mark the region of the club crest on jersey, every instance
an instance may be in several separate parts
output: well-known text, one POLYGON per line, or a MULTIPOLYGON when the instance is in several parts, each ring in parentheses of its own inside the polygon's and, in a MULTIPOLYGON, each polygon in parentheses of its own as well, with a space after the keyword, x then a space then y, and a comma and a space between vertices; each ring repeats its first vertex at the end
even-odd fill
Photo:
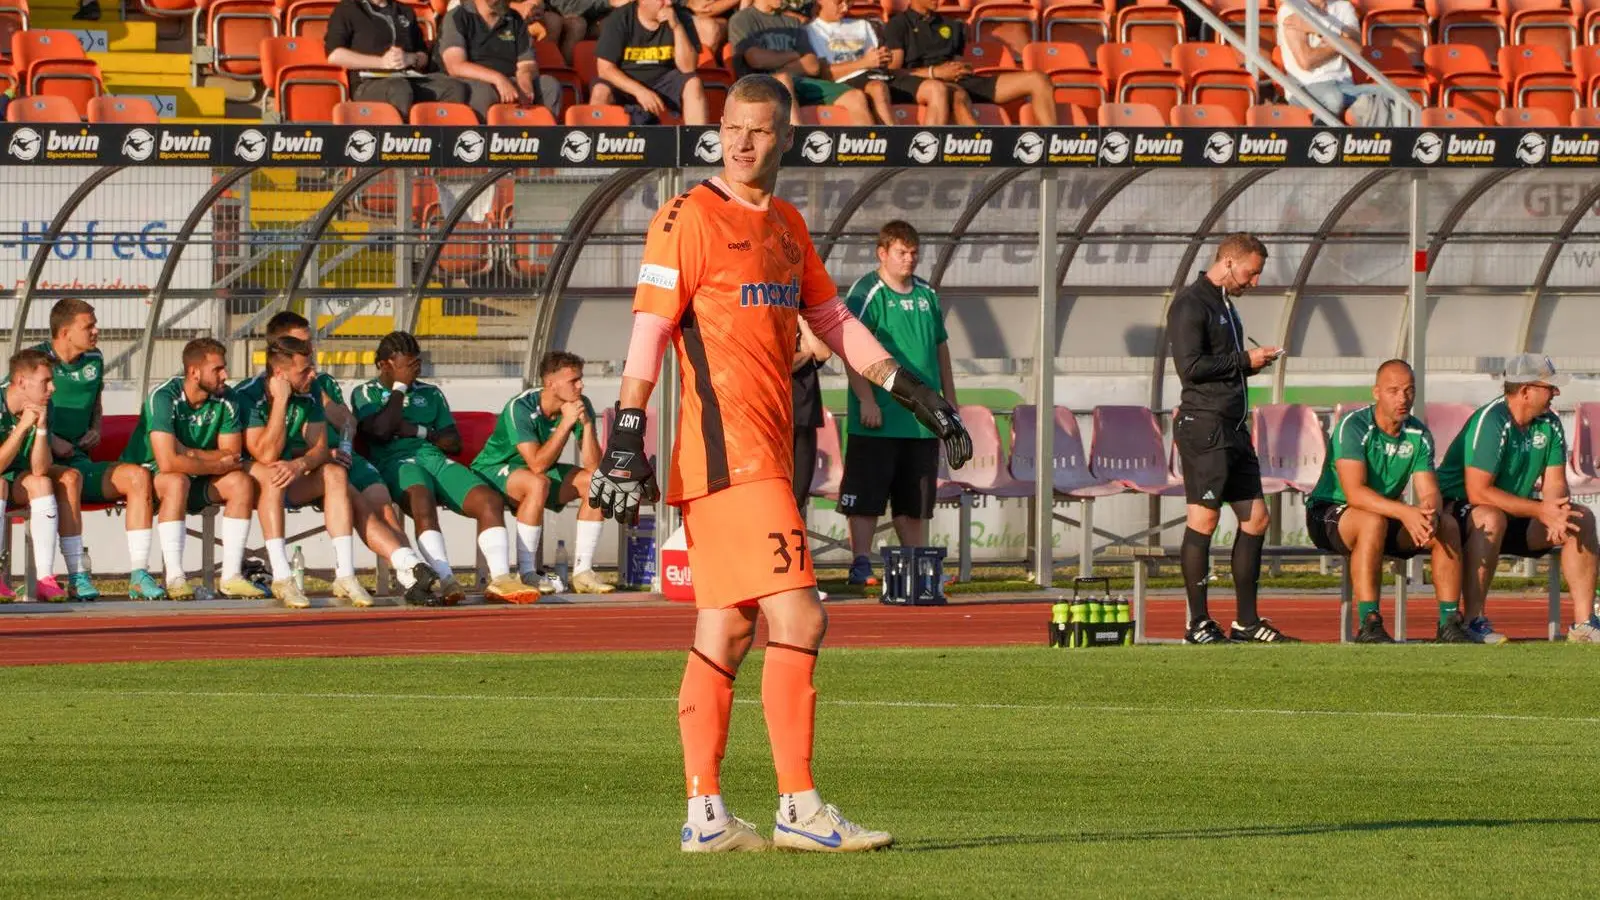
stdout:
POLYGON ((787 284, 773 282, 761 283, 748 283, 740 285, 740 308, 751 307, 779 306, 798 310, 801 305, 801 284, 797 277, 787 284))
POLYGON ((790 263, 796 265, 800 264, 802 259, 802 252, 800 247, 791 232, 785 231, 781 237, 781 241, 785 255, 790 263))

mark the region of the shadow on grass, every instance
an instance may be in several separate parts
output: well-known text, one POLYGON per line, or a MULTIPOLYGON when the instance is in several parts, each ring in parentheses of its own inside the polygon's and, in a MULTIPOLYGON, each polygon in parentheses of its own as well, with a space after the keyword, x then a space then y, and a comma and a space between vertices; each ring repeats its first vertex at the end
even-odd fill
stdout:
POLYGON ((1417 819, 1385 821, 1289 825, 1274 825, 1140 831, 1079 832, 1024 835, 996 835, 965 838, 926 838, 897 842, 895 849, 900 852, 921 852, 975 849, 988 847, 1063 844, 1089 844, 1130 842, 1206 840, 1310 836, 1327 834, 1470 828, 1501 828, 1552 825, 1600 826, 1600 818, 1586 817, 1564 818, 1488 819, 1417 819))

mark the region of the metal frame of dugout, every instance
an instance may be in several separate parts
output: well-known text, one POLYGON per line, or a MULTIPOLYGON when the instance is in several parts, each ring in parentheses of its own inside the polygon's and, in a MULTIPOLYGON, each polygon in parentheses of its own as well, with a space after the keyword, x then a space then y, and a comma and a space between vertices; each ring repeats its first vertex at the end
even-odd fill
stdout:
MULTIPOLYGON (((1234 199, 1263 176, 1284 169, 1368 169, 1318 228, 1289 297, 1291 305, 1342 211, 1380 180, 1400 181, 1407 194, 1411 270, 1405 326, 1397 340, 1398 355, 1415 360, 1426 358, 1425 293, 1431 263, 1471 204, 1497 183, 1523 169, 1600 169, 1600 136, 1581 129, 1397 129, 1309 128, 1139 129, 1084 127, 1029 128, 801 127, 783 161, 790 167, 875 169, 816 242, 825 260, 867 195, 896 175, 925 168, 996 170, 961 214, 954 237, 957 241, 987 201, 1005 185, 1037 169, 1040 203, 1036 226, 1039 299, 1034 360, 1052 360, 1056 292, 1099 215, 1122 188, 1153 171, 1250 169, 1222 194, 1191 237, 1163 304, 1185 283, 1210 233, 1234 199), (1075 222, 1060 222, 1058 172, 1081 169, 1121 170, 1075 222), (1423 185, 1434 170, 1475 169, 1475 184, 1429 233, 1423 185)), ((13 323, 9 350, 21 347, 27 314, 35 299, 51 301, 64 292, 38 290, 39 279, 73 212, 97 187, 122 170, 141 167, 210 167, 216 180, 173 238, 174 248, 148 298, 150 308, 141 343, 140 391, 148 389, 151 347, 162 326, 167 294, 181 251, 211 204, 253 172, 265 168, 319 168, 355 170, 327 207, 303 226, 303 246, 286 287, 230 337, 236 339, 299 297, 305 268, 342 202, 383 170, 441 167, 485 169, 428 240, 424 271, 397 312, 397 327, 414 327, 422 293, 463 209, 499 179, 523 169, 611 171, 574 212, 537 294, 543 299, 527 347, 524 380, 549 340, 558 304, 582 248, 611 202, 636 183, 655 175, 660 198, 683 190, 685 168, 713 168, 722 160, 719 133, 712 127, 562 128, 345 127, 291 123, 272 125, 150 125, 0 124, 0 166, 71 165, 97 168, 56 212, 29 267, 13 323)), ((1054 496, 1049 479, 1039 478, 1034 499, 1034 573, 1041 584, 1051 581, 1054 496)), ((1531 294, 1530 315, 1558 254, 1600 194, 1597 181, 1554 236, 1531 294)), ((676 392, 658 391, 659 453, 671 452, 676 392)), ((1033 401, 1040 410, 1054 408, 1053 377, 1036 377, 1033 401)), ((1053 428, 1037 428, 1035 459, 1053 459, 1053 428)), ((657 535, 667 535, 676 526, 672 510, 663 504, 657 510, 657 535)), ((1085 529, 1081 558, 1092 565, 1094 530, 1085 529)), ((949 264, 954 247, 946 246, 934 264, 936 279, 949 264)), ((1274 375, 1273 398, 1282 399, 1285 375, 1281 364, 1274 375)), ((1162 405, 1162 377, 1152 386, 1152 409, 1162 405)), ((338 319, 317 330, 321 340, 341 323, 338 319)), ((1053 375, 1053 365, 1043 365, 1035 375, 1053 375)), ((1426 375, 1418 369, 1419 404, 1426 375)), ((669 359, 663 378, 676 377, 669 359)))

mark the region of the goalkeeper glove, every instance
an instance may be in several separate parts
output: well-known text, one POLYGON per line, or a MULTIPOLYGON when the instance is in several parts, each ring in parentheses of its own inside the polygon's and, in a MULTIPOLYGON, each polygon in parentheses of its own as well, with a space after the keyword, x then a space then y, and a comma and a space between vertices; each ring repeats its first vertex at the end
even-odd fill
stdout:
POLYGON ((645 412, 637 407, 619 410, 607 441, 600 467, 591 478, 588 502, 590 506, 601 510, 602 515, 624 524, 636 523, 641 503, 654 503, 660 496, 654 472, 644 447, 645 412))
POLYGON ((938 393, 925 384, 907 369, 900 367, 890 374, 882 385, 896 401, 913 413, 919 422, 943 442, 947 462, 951 469, 960 469, 972 456, 971 440, 955 409, 938 393))

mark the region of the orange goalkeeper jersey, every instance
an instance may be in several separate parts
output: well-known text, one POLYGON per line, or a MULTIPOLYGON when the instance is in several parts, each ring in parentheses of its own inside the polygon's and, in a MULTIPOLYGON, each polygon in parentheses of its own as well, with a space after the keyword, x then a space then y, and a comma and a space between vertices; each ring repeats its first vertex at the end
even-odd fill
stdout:
POLYGON ((799 309, 834 300, 838 291, 812 245, 804 219, 792 205, 774 196, 765 211, 740 200, 717 180, 704 182, 669 202, 649 225, 633 310, 659 315, 678 324, 674 341, 680 372, 680 423, 670 471, 669 502, 680 503, 741 483, 767 478, 790 478, 793 464, 791 369, 799 309))

